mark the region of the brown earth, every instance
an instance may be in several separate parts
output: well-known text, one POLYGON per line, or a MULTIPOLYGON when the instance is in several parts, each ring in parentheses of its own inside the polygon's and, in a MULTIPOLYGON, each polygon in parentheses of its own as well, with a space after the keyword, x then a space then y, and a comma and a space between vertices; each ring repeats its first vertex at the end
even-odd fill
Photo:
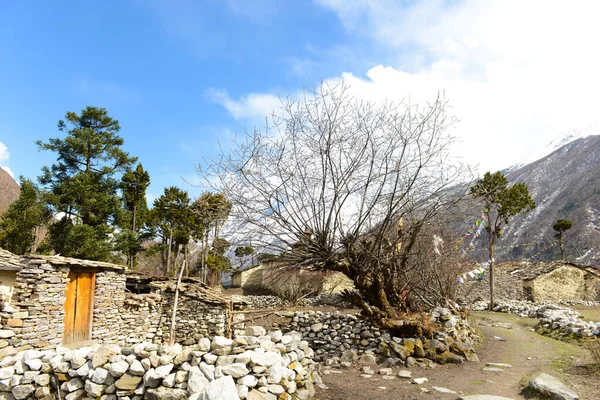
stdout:
MULTIPOLYGON (((471 314, 472 321, 480 333, 482 340, 476 349, 481 363, 468 363, 460 365, 437 365, 434 369, 417 367, 411 369, 413 378, 427 377, 429 381, 422 385, 413 384, 396 376, 391 380, 384 380, 381 375, 374 375, 370 378, 362 377, 358 367, 343 370, 323 369, 323 379, 329 390, 319 389, 316 397, 321 400, 366 399, 370 400, 391 399, 457 399, 461 394, 469 395, 482 394, 502 396, 514 399, 536 398, 521 392, 529 381, 540 372, 548 373, 558 378, 581 396, 581 400, 594 400, 600 398, 600 373, 597 367, 592 366, 589 353, 576 343, 566 343, 543 336, 533 331, 536 320, 500 313, 476 312, 471 314), (487 372, 482 370, 487 362, 512 364, 513 368, 504 368, 502 372, 487 372), (456 394, 438 393, 432 386, 441 387, 453 390, 456 394), (511 329, 501 326, 492 326, 498 324, 510 324, 511 329)), ((400 368, 394 368, 395 376, 400 368)))
POLYGON ((20 189, 17 183, 4 169, 0 168, 0 215, 4 213, 8 208, 11 203, 17 200, 20 194, 20 189))

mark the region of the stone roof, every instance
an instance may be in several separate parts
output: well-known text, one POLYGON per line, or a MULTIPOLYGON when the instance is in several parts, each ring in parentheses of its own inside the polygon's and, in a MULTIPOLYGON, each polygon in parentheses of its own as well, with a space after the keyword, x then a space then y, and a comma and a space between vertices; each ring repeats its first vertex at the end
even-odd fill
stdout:
MULTIPOLYGON (((180 295, 197 299, 206 303, 222 305, 226 305, 230 304, 232 300, 224 297, 218 292, 200 281, 199 279, 189 277, 182 279, 180 287, 180 295)), ((139 275, 131 275, 127 277, 128 285, 134 283, 140 285, 148 285, 151 289, 161 292, 174 292, 176 287, 176 280, 166 277, 143 277, 139 275)))
POLYGON ((62 256, 32 255, 28 255, 23 258, 30 260, 42 260, 48 263, 55 265, 64 265, 77 266, 86 268, 99 269, 108 269, 124 271, 128 268, 123 265, 109 263, 105 262, 86 260, 67 257, 62 256))
POLYGON ((21 269, 23 265, 21 262, 21 257, 17 256, 10 252, 2 249, 0 249, 0 270, 12 270, 16 271, 21 269))
POLYGON ((497 265, 502 271, 519 278, 523 280, 532 280, 538 277, 549 273, 560 267, 567 266, 583 270, 600 278, 600 271, 590 266, 583 266, 571 262, 558 260, 559 261, 544 262, 532 263, 528 262, 512 263, 506 263, 497 265))

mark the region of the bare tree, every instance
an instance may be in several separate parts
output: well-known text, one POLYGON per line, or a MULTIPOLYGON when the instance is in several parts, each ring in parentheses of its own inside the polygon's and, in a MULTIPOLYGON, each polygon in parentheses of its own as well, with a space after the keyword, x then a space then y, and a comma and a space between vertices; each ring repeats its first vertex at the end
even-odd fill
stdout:
POLYGON ((298 266, 312 269, 340 271, 352 279, 358 291, 353 299, 369 315, 392 325, 402 304, 402 289, 398 275, 418 261, 416 245, 424 229, 440 213, 453 206, 459 197, 452 188, 464 178, 465 169, 449 158, 449 147, 453 140, 447 129, 455 120, 446 114, 446 103, 441 97, 422 108, 408 104, 376 103, 355 99, 344 84, 333 86, 324 84, 318 90, 306 92, 300 101, 289 98, 282 102, 282 109, 270 116, 263 131, 254 130, 241 139, 236 139, 228 151, 223 151, 218 159, 198 166, 200 174, 222 191, 233 205, 232 215, 246 232, 245 236, 274 253, 283 253, 298 266))

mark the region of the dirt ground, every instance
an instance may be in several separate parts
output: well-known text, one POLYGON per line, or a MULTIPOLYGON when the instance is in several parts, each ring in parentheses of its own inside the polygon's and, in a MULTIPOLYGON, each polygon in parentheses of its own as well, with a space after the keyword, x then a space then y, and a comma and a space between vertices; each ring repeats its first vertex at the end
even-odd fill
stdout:
POLYGON ((323 379, 329 390, 319 389, 316 397, 321 400, 329 400, 366 399, 370 400, 391 399, 456 399, 460 396, 481 394, 502 396, 514 399, 533 398, 522 393, 523 387, 539 373, 546 372, 560 379, 578 394, 582 400, 591 400, 600 399, 600 374, 597 369, 592 368, 589 353, 577 344, 566 343, 539 335, 533 331, 536 320, 501 313, 475 312, 470 318, 482 336, 482 341, 476 350, 481 363, 468 363, 460 365, 437 365, 434 369, 417 367, 411 369, 413 378, 427 377, 428 383, 417 385, 396 376, 391 380, 386 380, 380 375, 374 375, 370 378, 362 377, 358 368, 341 370, 323 369, 323 379), (502 372, 487 372, 482 370, 487 362, 512 364, 513 368, 504 368, 502 372), (448 388, 457 394, 439 393, 432 386, 448 388), (497 323, 509 323, 512 329, 493 325, 497 323))

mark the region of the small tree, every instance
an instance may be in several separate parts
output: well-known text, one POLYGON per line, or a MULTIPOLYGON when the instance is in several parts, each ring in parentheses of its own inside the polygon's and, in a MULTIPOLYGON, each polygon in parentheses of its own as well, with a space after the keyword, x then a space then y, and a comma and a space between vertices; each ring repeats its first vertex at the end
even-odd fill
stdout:
POLYGON ((568 230, 572 227, 572 221, 565 219, 558 219, 556 223, 553 225, 553 229, 558 233, 554 236, 558 239, 561 253, 561 259, 564 260, 565 256, 563 242, 563 233, 568 230))
POLYGON ((472 196, 485 202, 484 211, 486 226, 485 228, 488 234, 490 291, 490 309, 494 308, 494 247, 496 239, 501 237, 503 226, 509 223, 509 219, 522 212, 528 212, 537 206, 530 195, 527 187, 524 183, 520 183, 509 186, 506 178, 500 171, 493 174, 486 172, 483 178, 477 181, 475 185, 471 187, 470 192, 472 196))
POLYGON ((22 254, 36 251, 37 231, 38 228, 48 223, 51 216, 49 208, 41 199, 41 194, 39 188, 31 181, 21 176, 20 181, 20 196, 9 208, 1 218, 0 223, 0 247, 17 254, 22 254))
POLYGON ((141 234, 140 231, 148 221, 148 210, 146 198, 146 190, 150 183, 150 178, 149 174, 140 163, 135 170, 128 169, 122 177, 119 186, 122 194, 121 197, 124 209, 121 214, 119 220, 119 224, 122 230, 117 239, 118 244, 116 247, 120 249, 127 257, 127 266, 132 267, 137 266, 137 255, 142 248, 142 241, 149 239, 151 235, 147 232, 141 234))
POLYGON ((236 257, 240 258, 240 269, 242 266, 242 259, 245 257, 254 253, 254 248, 251 246, 238 246, 235 251, 235 253, 236 257))

